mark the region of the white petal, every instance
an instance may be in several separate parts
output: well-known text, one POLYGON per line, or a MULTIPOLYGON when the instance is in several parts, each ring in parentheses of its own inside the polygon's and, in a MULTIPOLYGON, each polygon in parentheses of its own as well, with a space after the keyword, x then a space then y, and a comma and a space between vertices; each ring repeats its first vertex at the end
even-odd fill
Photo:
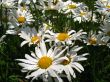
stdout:
POLYGON ((49 33, 51 35, 55 35, 55 33, 51 32, 53 31, 47 30, 46 33, 49 33))
POLYGON ((28 41, 30 41, 30 34, 29 36, 30 32, 28 35, 25 31, 21 31, 21 33, 17 34, 21 36, 20 37, 28 41))
POLYGON ((25 77, 28 78, 33 77, 33 79, 37 78, 39 76, 44 73, 45 73, 45 70, 41 69, 38 69, 37 71, 30 73, 32 74, 25 77))
POLYGON ((41 51, 44 56, 45 54, 46 56, 47 52, 46 46, 44 41, 41 41, 40 46, 41 51))
POLYGON ((53 49, 51 47, 48 51, 47 56, 51 56, 51 55, 53 51, 53 49))
POLYGON ((25 54, 25 58, 28 60, 35 62, 38 61, 36 59, 32 57, 27 54, 25 54))
POLYGON ((50 76, 55 77, 56 77, 56 76, 55 72, 51 69, 48 70, 48 71, 50 75, 50 76))
POLYGON ((28 70, 26 69, 22 69, 21 72, 28 72, 28 70))
POLYGON ((53 40, 48 39, 46 40, 44 41, 46 42, 51 42, 53 40))
POLYGON ((52 65, 50 68, 58 72, 59 73, 61 73, 63 70, 63 66, 61 65, 52 65))
POLYGON ((39 59, 40 58, 41 58, 43 54, 42 54, 41 50, 37 47, 35 47, 35 52, 39 59))
POLYGON ((71 76, 72 75, 75 79, 76 77, 74 70, 70 67, 72 66, 68 66, 68 68, 70 72, 71 76))
POLYGON ((25 68, 22 69, 33 70, 37 69, 36 65, 31 65, 23 63, 17 63, 21 66, 25 68))
POLYGON ((78 69, 81 70, 79 72, 84 71, 84 69, 82 65, 76 62, 75 62, 71 65, 75 65, 74 66, 78 72, 78 69))
POLYGON ((72 31, 68 32, 68 35, 72 35, 70 34, 77 32, 74 30, 70 30, 72 31))
POLYGON ((56 55, 55 53, 56 56, 54 57, 57 58, 61 56, 68 47, 67 47, 64 49, 56 55))
POLYGON ((55 71, 51 70, 49 70, 49 74, 53 77, 56 77, 57 78, 59 82, 63 82, 63 80, 57 75, 55 71))
POLYGON ((14 34, 14 35, 18 33, 14 30, 8 30, 7 29, 6 34, 14 34))
POLYGON ((16 60, 29 64, 33 64, 33 65, 37 63, 29 60, 23 59, 16 59, 16 60))
POLYGON ((65 55, 64 57, 61 57, 56 60, 53 61, 55 62, 53 63, 58 64, 65 60, 69 60, 68 59, 65 55))
POLYGON ((88 59, 84 57, 78 57, 76 61, 83 61, 88 59))
POLYGON ((37 58, 34 52, 31 51, 31 56, 35 58, 37 58))
POLYGON ((71 81, 71 78, 69 70, 66 68, 64 70, 66 74, 69 81, 71 81))
POLYGON ((22 47, 24 45, 30 41, 23 41, 20 46, 22 47))
POLYGON ((83 48, 84 47, 78 47, 75 49, 73 50, 76 51, 76 52, 83 48))
POLYGON ((90 53, 85 53, 80 56, 83 56, 90 55, 88 54, 90 53))

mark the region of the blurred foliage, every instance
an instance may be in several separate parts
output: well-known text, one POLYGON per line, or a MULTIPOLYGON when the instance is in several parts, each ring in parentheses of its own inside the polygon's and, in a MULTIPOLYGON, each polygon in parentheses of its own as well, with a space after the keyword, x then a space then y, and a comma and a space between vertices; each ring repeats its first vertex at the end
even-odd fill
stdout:
MULTIPOLYGON (((18 36, 12 35, 6 35, 8 36, 4 38, 4 41, 0 42, 0 82, 30 82, 29 80, 25 79, 25 75, 27 74, 21 72, 20 69, 21 69, 20 67, 15 60, 17 58, 24 58, 24 54, 29 54, 30 52, 28 51, 34 51, 34 49, 33 48, 29 48, 28 45, 24 46, 21 49, 20 44, 22 41, 18 36)), ((90 54, 87 61, 82 62, 83 67, 84 65, 85 71, 80 74, 76 72, 77 76, 77 77, 75 80, 73 77, 73 82, 110 82, 110 49, 108 47, 104 46, 91 46, 83 45, 84 47, 78 54, 85 52, 89 52, 90 54)), ((57 31, 62 31, 66 25, 67 21, 70 20, 69 22, 72 29, 78 30, 82 28, 86 31, 89 32, 89 30, 93 29, 96 30, 98 29, 99 24, 97 23, 88 22, 79 24, 78 22, 74 23, 72 23, 72 19, 66 19, 66 17, 61 14, 55 14, 58 12, 54 11, 47 12, 47 14, 50 13, 57 16, 57 20, 52 18, 51 15, 49 17, 54 24, 52 25, 56 25, 53 27, 57 27, 54 29, 57 31)), ((93 5, 94 7, 94 1, 96 0, 75 0, 73 1, 79 2, 83 2, 88 5, 91 10, 94 10, 93 5)), ((1 24, 0 27, 0 37, 4 34, 5 34, 6 25, 1 24)), ((67 79, 63 78, 64 80, 64 82, 68 82, 67 79)), ((2 17, 2 14, 0 9, 0 17, 2 17)), ((38 22, 41 20, 40 19, 39 17, 37 20, 39 19, 39 21, 35 21, 37 22, 38 22)), ((35 13, 37 14, 38 12, 36 11, 35 13)), ((41 80, 37 81, 40 82, 41 82, 41 80)), ((37 24, 39 23, 35 23, 37 24)), ((35 25, 37 26, 39 25, 35 25)))

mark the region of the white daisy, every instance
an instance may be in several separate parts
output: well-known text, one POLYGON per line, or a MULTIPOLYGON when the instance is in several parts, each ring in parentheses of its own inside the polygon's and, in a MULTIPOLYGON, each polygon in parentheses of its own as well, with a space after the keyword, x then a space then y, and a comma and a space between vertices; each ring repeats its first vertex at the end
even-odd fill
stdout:
MULTIPOLYGON (((25 28, 27 24, 30 24, 35 21, 33 18, 32 14, 31 14, 29 10, 28 12, 28 7, 24 5, 22 6, 19 5, 18 8, 18 10, 13 9, 9 11, 11 11, 9 14, 9 20, 10 20, 8 24, 9 26, 8 31, 7 29, 6 34, 10 34, 15 35, 19 33, 22 29, 24 26, 25 28)), ((51 26, 49 21, 49 24, 45 24, 47 23, 43 24, 44 25, 40 28, 44 30, 45 30, 52 27, 49 26, 51 26)))
POLYGON ((64 6, 62 10, 63 10, 64 13, 70 13, 75 14, 75 13, 78 9, 80 7, 84 4, 80 3, 78 3, 71 1, 73 0, 69 0, 65 2, 64 1, 64 6))
POLYGON ((69 51, 68 52, 66 55, 66 56, 68 59, 69 60, 64 59, 66 60, 61 61, 60 65, 61 63, 63 66, 62 70, 65 72, 66 76, 70 82, 71 80, 71 76, 74 78, 76 78, 76 73, 75 75, 74 69, 75 69, 79 72, 81 73, 83 70, 84 72, 84 70, 83 66, 78 62, 81 61, 87 60, 87 58, 83 56, 85 56, 89 54, 87 53, 81 55, 77 55, 77 51, 79 51, 82 47, 75 46, 69 51))
POLYGON ((96 7, 98 12, 105 15, 110 15, 110 0, 97 0, 96 3, 96 7))
POLYGON ((58 75, 58 73, 62 72, 61 71, 62 65, 58 64, 58 61, 61 61, 65 59, 65 57, 61 58, 59 58, 63 53, 66 49, 66 48, 62 50, 59 50, 59 48, 50 48, 47 52, 46 46, 44 42, 43 40, 40 44, 40 46, 35 48, 35 54, 33 53, 31 53, 31 56, 27 54, 25 54, 25 58, 27 59, 18 59, 16 60, 23 62, 18 64, 23 67, 22 72, 29 72, 29 74, 25 77, 27 78, 31 78, 32 76, 32 81, 43 75, 45 75, 45 79, 48 79, 49 76, 57 78, 59 82, 62 82, 62 80, 58 75))
POLYGON ((101 33, 97 34, 95 32, 91 31, 90 31, 87 37, 85 37, 84 43, 87 43, 87 45, 106 45, 106 39, 104 39, 103 35, 101 33))
POLYGON ((64 43, 71 45, 69 44, 73 44, 75 40, 81 40, 82 36, 83 35, 87 33, 85 32, 84 32, 81 30, 77 32, 74 30, 72 30, 68 32, 55 33, 49 30, 47 30, 45 35, 43 36, 48 39, 44 41, 48 42, 55 41, 55 43, 61 43, 66 44, 64 43))
POLYGON ((29 10, 28 12, 28 7, 22 6, 18 6, 18 7, 17 11, 16 9, 11 9, 9 13, 9 17, 8 15, 9 19, 9 22, 8 23, 9 27, 7 31, 6 30, 6 34, 14 34, 15 35, 19 33, 23 26, 24 28, 26 24, 30 24, 35 21, 33 18, 32 14, 31 14, 29 10))
POLYGON ((11 8, 14 7, 14 3, 15 5, 14 1, 16 0, 4 0, 0 1, 0 6, 2 3, 3 6, 7 8, 11 8))
POLYGON ((101 26, 100 28, 105 35, 110 36, 110 26, 109 28, 110 24, 109 22, 105 21, 101 26))
POLYGON ((25 8, 23 7, 18 7, 18 10, 12 10, 10 13, 10 22, 14 24, 12 25, 20 26, 18 25, 29 24, 34 21, 32 14, 31 14, 29 10, 28 12, 28 8, 27 10, 25 6, 25 8))
POLYGON ((74 17, 74 21, 79 21, 80 24, 83 20, 83 22, 89 21, 92 21, 97 22, 96 17, 96 15, 91 12, 93 11, 84 10, 80 10, 76 12, 73 17, 74 17))
POLYGON ((28 42, 29 46, 33 44, 37 44, 41 41, 42 37, 41 36, 42 34, 40 32, 38 33, 35 28, 32 28, 26 27, 22 29, 21 30, 21 31, 18 35, 25 40, 21 43, 21 47, 26 44, 27 44, 28 42))
POLYGON ((63 6, 63 1, 61 0, 39 0, 39 5, 37 5, 37 8, 44 11, 47 10, 56 10, 60 11, 60 10, 63 6))
POLYGON ((109 43, 110 37, 110 27, 109 29, 110 23, 106 21, 100 26, 101 31, 98 32, 103 35, 103 36, 102 40, 105 42, 108 47, 110 47, 110 41, 109 43))

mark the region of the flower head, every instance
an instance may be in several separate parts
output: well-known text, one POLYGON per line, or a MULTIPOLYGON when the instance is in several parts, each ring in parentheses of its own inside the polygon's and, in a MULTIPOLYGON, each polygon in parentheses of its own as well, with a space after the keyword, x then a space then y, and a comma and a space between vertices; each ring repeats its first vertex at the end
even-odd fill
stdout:
POLYGON ((71 76, 75 78, 76 78, 76 73, 75 75, 74 69, 75 69, 79 72, 81 73, 83 70, 84 72, 84 70, 83 66, 78 62, 81 61, 87 60, 87 58, 85 56, 89 54, 87 53, 81 55, 77 55, 77 51, 78 51, 83 47, 74 46, 72 50, 71 48, 70 52, 69 50, 65 56, 68 58, 66 60, 65 58, 62 62, 61 60, 61 63, 63 66, 62 70, 64 71, 69 81, 71 81, 71 76))
POLYGON ((78 9, 79 11, 79 7, 80 7, 84 4, 80 3, 78 3, 71 1, 73 0, 69 0, 65 2, 64 3, 64 7, 62 8, 62 12, 66 13, 64 14, 70 13, 75 14, 78 9))
POLYGON ((39 0, 39 5, 37 5, 37 8, 43 11, 44 12, 46 10, 56 10, 60 11, 64 5, 62 0, 39 0))
POLYGON ((39 44, 40 40, 41 42, 42 37, 40 36, 43 35, 39 32, 38 34, 35 28, 31 28, 27 27, 25 29, 24 27, 18 35, 21 35, 19 36, 25 40, 25 41, 22 42, 21 45, 22 46, 27 43, 29 43, 29 46, 33 44, 39 44))
POLYGON ((84 32, 81 30, 77 32, 74 30, 72 30, 68 32, 55 33, 49 30, 47 30, 45 36, 43 37, 47 38, 46 42, 55 41, 56 45, 57 43, 61 43, 65 44, 65 43, 70 45, 74 43, 74 41, 79 40, 81 40, 83 34, 86 34, 86 32, 84 32))
POLYGON ((110 15, 110 0, 97 0, 96 2, 96 6, 97 10, 100 14, 109 15, 110 15))
POLYGON ((33 53, 32 51, 31 56, 27 54, 25 54, 25 58, 27 59, 18 59, 16 60, 23 62, 18 64, 23 67, 22 72, 26 72, 30 71, 31 73, 26 76, 26 78, 30 78, 33 77, 32 80, 33 80, 41 76, 42 75, 46 75, 46 80, 49 76, 53 77, 55 77, 60 81, 58 82, 62 82, 62 80, 59 76, 58 73, 62 72, 61 71, 62 66, 57 62, 60 61, 61 61, 66 58, 62 57, 64 58, 60 58, 60 57, 66 49, 66 48, 62 50, 60 50, 57 48, 50 48, 47 52, 46 46, 43 40, 40 44, 40 46, 35 48, 35 53, 33 53))
POLYGON ((16 0, 4 0, 0 1, 0 6, 2 4, 4 7, 9 8, 13 8, 15 3, 13 2, 16 0))

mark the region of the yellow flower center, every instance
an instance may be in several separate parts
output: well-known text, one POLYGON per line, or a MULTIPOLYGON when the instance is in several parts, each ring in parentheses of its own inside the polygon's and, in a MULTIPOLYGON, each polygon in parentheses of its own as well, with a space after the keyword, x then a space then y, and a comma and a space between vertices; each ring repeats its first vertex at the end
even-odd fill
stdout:
POLYGON ((106 8, 110 8, 110 5, 107 5, 106 8))
POLYGON ((92 37, 89 39, 89 43, 92 45, 97 43, 97 41, 96 37, 92 37))
POLYGON ((38 62, 38 66, 42 69, 47 69, 51 64, 52 66, 52 62, 53 62, 51 58, 46 56, 43 56, 43 58, 42 56, 38 62))
POLYGON ((70 56, 67 56, 68 60, 66 60, 66 59, 61 62, 62 65, 68 65, 71 61, 71 60, 70 56))
POLYGON ((81 11, 80 16, 82 16, 86 15, 86 12, 82 12, 81 11))
POLYGON ((59 33, 56 38, 60 41, 64 41, 70 37, 67 33, 59 33))
POLYGON ((19 16, 17 19, 19 23, 24 23, 26 20, 26 18, 22 16, 19 16))
POLYGON ((24 11, 25 10, 26 12, 26 7, 24 7, 26 6, 22 7, 22 11, 24 11))
POLYGON ((38 43, 40 41, 40 37, 38 36, 34 36, 31 38, 31 42, 34 43, 38 43))
POLYGON ((69 4, 68 7, 68 9, 73 9, 77 8, 76 4, 69 4))

